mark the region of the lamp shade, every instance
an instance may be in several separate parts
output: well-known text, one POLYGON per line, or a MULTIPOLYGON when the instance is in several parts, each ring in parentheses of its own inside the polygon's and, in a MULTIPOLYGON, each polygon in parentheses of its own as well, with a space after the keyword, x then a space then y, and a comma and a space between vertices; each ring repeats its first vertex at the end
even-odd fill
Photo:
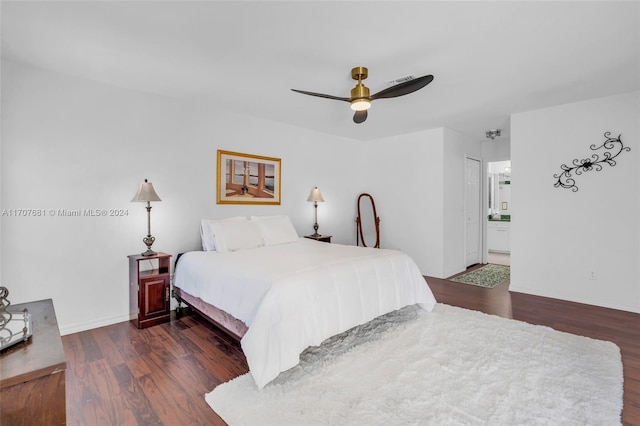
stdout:
POLYGON ((155 191, 152 183, 145 179, 143 183, 141 183, 139 188, 134 198, 130 201, 135 202, 142 202, 161 201, 161 200, 155 191))
POLYGON ((307 201, 312 202, 324 202, 324 200, 320 191, 316 186, 311 192, 307 200, 307 201))

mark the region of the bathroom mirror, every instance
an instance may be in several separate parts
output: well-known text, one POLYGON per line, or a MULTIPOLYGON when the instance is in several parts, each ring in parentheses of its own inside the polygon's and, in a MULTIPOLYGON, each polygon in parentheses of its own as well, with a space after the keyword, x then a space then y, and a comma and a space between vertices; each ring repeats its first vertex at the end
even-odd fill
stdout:
POLYGON ((499 219, 505 216, 510 216, 511 194, 511 163, 509 159, 505 161, 491 162, 488 163, 488 214, 491 219, 499 219))
POLYGON ((377 215, 374 199, 370 194, 364 193, 359 195, 357 202, 357 216, 356 220, 357 228, 357 233, 356 237, 358 246, 369 247, 380 248, 380 232, 379 225, 380 219, 377 215))

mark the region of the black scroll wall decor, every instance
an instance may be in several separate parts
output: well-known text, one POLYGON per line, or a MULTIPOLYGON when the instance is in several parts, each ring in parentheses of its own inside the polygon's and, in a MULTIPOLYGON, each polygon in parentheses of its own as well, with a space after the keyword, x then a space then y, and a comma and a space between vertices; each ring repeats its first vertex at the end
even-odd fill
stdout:
POLYGON ((607 164, 613 167, 617 164, 615 158, 624 151, 630 151, 631 147, 624 147, 620 134, 617 138, 610 137, 611 132, 605 132, 603 136, 607 139, 601 145, 591 144, 590 149, 594 151, 604 150, 599 154, 594 153, 590 157, 582 159, 574 159, 571 166, 564 164, 561 165, 562 173, 553 175, 557 180, 554 185, 554 187, 570 188, 574 192, 579 191, 572 174, 578 176, 585 172, 593 170, 600 171, 603 169, 603 164, 607 164))

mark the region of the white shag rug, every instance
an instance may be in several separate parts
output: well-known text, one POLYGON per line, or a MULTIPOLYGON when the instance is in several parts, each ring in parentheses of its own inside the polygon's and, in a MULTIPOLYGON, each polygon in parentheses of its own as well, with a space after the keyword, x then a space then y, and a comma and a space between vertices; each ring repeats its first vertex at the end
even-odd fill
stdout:
POLYGON ((562 425, 615 425, 621 423, 623 387, 623 372, 619 348, 615 344, 438 303, 433 312, 427 313, 415 307, 404 308, 328 340, 319 347, 309 348, 302 354, 301 364, 283 374, 259 391, 249 373, 219 386, 205 397, 209 404, 229 425, 562 425))

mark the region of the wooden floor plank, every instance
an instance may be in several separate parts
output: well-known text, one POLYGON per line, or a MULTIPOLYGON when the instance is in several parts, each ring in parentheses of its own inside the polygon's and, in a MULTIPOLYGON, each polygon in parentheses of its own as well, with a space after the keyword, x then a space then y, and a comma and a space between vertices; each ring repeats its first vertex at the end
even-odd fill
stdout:
POLYGON ((92 334, 102 354, 102 357, 111 365, 115 365, 123 363, 126 361, 126 355, 122 351, 122 345, 112 339, 107 327, 101 327, 93 330, 92 334))
POLYGON ((67 400, 67 421, 71 424, 98 425, 103 424, 108 425, 123 424, 138 424, 131 411, 127 407, 127 401, 122 389, 108 364, 101 359, 93 362, 87 363, 72 369, 68 369, 74 377, 73 385, 67 381, 67 390, 71 386, 77 388, 73 391, 79 396, 79 400, 67 400), (81 414, 76 418, 75 412, 81 414))
POLYGON ((84 356, 81 345, 80 341, 81 333, 75 333, 69 335, 63 336, 63 347, 67 361, 68 365, 80 365, 85 363, 84 356))
MULTIPOLYGON (((126 410, 132 413, 139 425, 158 425, 163 424, 158 415, 158 407, 154 407, 148 399, 154 397, 155 387, 147 386, 149 382, 144 375, 139 379, 135 378, 126 364, 119 364, 111 368, 112 372, 116 379, 120 392, 114 392, 110 394, 127 409, 126 410)), ((118 424, 118 420, 114 423, 102 423, 105 424, 118 424)))

